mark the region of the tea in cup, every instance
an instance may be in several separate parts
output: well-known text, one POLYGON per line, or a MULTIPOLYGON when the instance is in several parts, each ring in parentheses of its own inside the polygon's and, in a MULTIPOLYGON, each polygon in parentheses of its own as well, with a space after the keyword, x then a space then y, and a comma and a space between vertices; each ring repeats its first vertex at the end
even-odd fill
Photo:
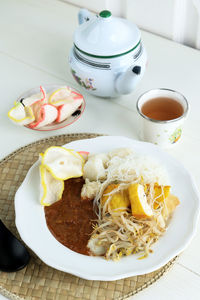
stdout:
POLYGON ((153 143, 160 146, 164 148, 168 148, 175 144, 180 140, 182 133, 182 126, 187 115, 189 107, 187 99, 180 93, 173 90, 161 88, 159 89, 154 89, 144 93, 139 98, 137 102, 137 111, 139 112, 141 121, 141 139, 145 141, 153 143))

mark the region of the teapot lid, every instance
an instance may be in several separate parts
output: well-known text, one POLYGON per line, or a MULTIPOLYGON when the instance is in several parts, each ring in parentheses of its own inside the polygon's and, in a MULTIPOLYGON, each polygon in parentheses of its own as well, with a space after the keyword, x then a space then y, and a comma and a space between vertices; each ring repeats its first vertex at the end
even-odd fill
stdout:
POLYGON ((105 10, 100 12, 100 14, 94 16, 89 20, 80 25, 76 30, 74 36, 74 43, 76 48, 87 55, 94 57, 104 58, 108 58, 120 56, 126 54, 136 48, 140 42, 140 32, 137 26, 131 22, 123 18, 113 17, 110 11, 105 10))

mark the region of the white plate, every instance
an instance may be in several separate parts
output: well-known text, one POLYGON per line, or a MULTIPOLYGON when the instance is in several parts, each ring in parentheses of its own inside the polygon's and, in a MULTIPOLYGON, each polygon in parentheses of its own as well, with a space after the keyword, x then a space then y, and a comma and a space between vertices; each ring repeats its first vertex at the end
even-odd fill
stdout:
POLYGON ((115 148, 124 147, 130 147, 140 154, 150 156, 155 159, 167 169, 172 187, 172 191, 181 201, 180 206, 176 209, 167 231, 164 235, 153 247, 154 252, 145 259, 139 261, 135 255, 122 258, 119 262, 107 261, 100 257, 91 257, 79 254, 70 250, 58 242, 49 231, 46 225, 43 207, 39 204, 39 177, 38 162, 33 165, 29 171, 24 181, 18 190, 15 197, 16 226, 24 242, 48 265, 56 269, 73 274, 86 279, 93 280, 103 280, 110 281, 151 272, 161 267, 186 248, 194 235, 196 229, 200 207, 200 202, 197 189, 191 176, 185 168, 177 161, 158 147, 152 144, 132 140, 124 137, 110 136, 98 137, 94 139, 80 140, 69 143, 65 146, 80 151, 87 151, 95 153, 109 151, 115 148))
MULTIPOLYGON (((57 130, 63 128, 72 124, 78 120, 82 115, 85 109, 86 103, 84 97, 83 98, 83 102, 80 107, 79 109, 81 114, 73 116, 74 115, 72 115, 66 119, 61 122, 57 123, 52 123, 47 125, 40 128, 31 128, 27 126, 24 126, 27 128, 32 130, 41 131, 48 131, 57 130)), ((65 85, 47 84, 43 86, 48 94, 49 93, 64 86, 69 86, 72 91, 77 93, 80 94, 82 94, 70 85, 67 84, 65 85)), ((22 98, 26 98, 31 96, 40 92, 40 86, 33 88, 23 93, 16 101, 19 102, 22 98)))

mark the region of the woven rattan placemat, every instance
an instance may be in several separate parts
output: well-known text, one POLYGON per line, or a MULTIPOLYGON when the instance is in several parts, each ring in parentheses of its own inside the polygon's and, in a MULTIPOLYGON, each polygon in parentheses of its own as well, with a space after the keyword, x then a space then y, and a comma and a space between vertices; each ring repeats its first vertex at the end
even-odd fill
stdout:
MULTIPOLYGON (((125 279, 110 282, 92 281, 88 281, 69 274, 54 269, 46 265, 30 251, 31 255, 31 260, 27 267, 22 270, 15 273, 8 273, 0 272, 0 293, 11 299, 27 299, 31 300, 46 299, 66 300, 79 299, 83 300, 87 299, 98 300, 124 299, 139 292, 156 281, 168 270, 175 260, 175 258, 159 270, 145 275, 132 277, 125 279)), ((38 158, 39 153, 52 145, 62 145, 78 139, 93 138, 98 134, 85 134, 75 134, 63 135, 52 137, 35 142, 19 149, 3 159, 0 163, 0 217, 5 224, 13 233, 19 237, 15 226, 14 197, 16 191, 22 182, 28 170, 31 166, 38 158)))

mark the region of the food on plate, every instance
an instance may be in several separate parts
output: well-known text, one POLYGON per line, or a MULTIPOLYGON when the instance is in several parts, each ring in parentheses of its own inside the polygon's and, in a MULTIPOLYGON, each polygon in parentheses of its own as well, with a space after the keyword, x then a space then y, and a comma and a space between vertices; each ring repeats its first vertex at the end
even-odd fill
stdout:
POLYGON ((170 215, 180 203, 179 199, 175 195, 169 194, 169 195, 166 199, 165 203, 165 207, 163 207, 163 215, 165 219, 169 213, 170 215))
POLYGON ((16 124, 28 127, 32 129, 39 129, 45 127, 46 125, 60 123, 67 119, 75 113, 80 108, 83 103, 83 99, 82 95, 72 90, 68 87, 62 87, 58 89, 51 91, 48 94, 42 86, 40 88, 40 93, 31 95, 30 97, 20 99, 20 101, 14 103, 14 107, 8 112, 8 117, 16 124))
POLYGON ((164 201, 164 199, 165 199, 169 196, 171 187, 169 186, 161 186, 157 184, 154 184, 154 200, 155 198, 154 205, 154 209, 157 209, 159 207, 160 203, 164 201))
POLYGON ((64 148, 64 147, 53 146, 49 148, 43 153, 40 153, 40 201, 42 205, 47 206, 61 199, 64 188, 64 181, 70 178, 74 178, 79 177, 83 175, 83 165, 85 160, 81 154, 73 150, 64 148))
MULTIPOLYGON (((148 158, 139 155, 128 149, 118 149, 107 154, 109 159, 107 164, 106 173, 106 178, 100 182, 100 186, 93 201, 97 207, 98 220, 88 244, 92 255, 102 255, 107 259, 119 260, 123 256, 139 253, 141 258, 146 257, 152 251, 151 247, 162 235, 165 231, 171 214, 179 203, 178 197, 171 196, 166 172, 162 167, 148 158), (124 196, 119 199, 120 192, 128 196, 130 203, 128 207, 125 206, 122 200, 124 196), (177 201, 172 200, 173 206, 172 210, 168 210, 168 197, 177 201), (116 206, 111 206, 113 199, 116 194, 117 196, 116 206), (115 188, 108 190, 111 184, 115 184, 115 188), (106 202, 101 200, 104 198, 106 189, 107 189, 106 196, 106 202)), ((90 156, 83 169, 85 169, 90 161, 90 156)))
POLYGON ((119 192, 115 191, 119 188, 120 184, 109 184, 105 189, 101 198, 101 206, 105 206, 107 210, 107 206, 108 207, 108 211, 111 210, 123 210, 129 207, 130 206, 130 202, 128 194, 129 193, 125 190, 120 190, 119 192), (110 196, 113 191, 113 194, 109 200, 109 194, 110 196))
POLYGON ((139 254, 139 258, 145 258, 153 251, 152 246, 165 232, 172 214, 180 202, 178 198, 171 193, 171 188, 166 171, 156 162, 145 156, 135 153, 132 149, 126 148, 114 149, 113 151, 106 153, 89 154, 84 152, 78 152, 60 147, 49 147, 41 157, 41 169, 45 168, 46 175, 46 188, 50 181, 47 177, 51 175, 55 180, 63 180, 65 186, 61 196, 58 192, 61 192, 56 184, 57 197, 51 197, 51 201, 48 192, 46 203, 54 203, 45 207, 45 213, 47 225, 55 238, 70 249, 83 254, 100 256, 117 261, 122 257, 132 254, 139 254), (81 241, 79 246, 79 235, 81 241))
POLYGON ((31 96, 26 98, 22 98, 20 101, 23 105, 25 107, 32 107, 34 110, 35 106, 33 105, 39 104, 43 104, 47 103, 47 94, 45 90, 41 85, 40 88, 40 93, 31 95, 31 96))
POLYGON ((40 200, 42 205, 50 205, 57 201, 59 199, 61 199, 64 188, 64 181, 62 180, 55 179, 50 172, 46 169, 44 165, 41 164, 40 167, 40 184, 41 182, 40 191, 40 200))
POLYGON ((22 98, 19 103, 15 101, 14 106, 8 113, 8 117, 15 123, 20 125, 24 125, 32 124, 35 120, 37 113, 36 113, 38 109, 39 108, 44 104, 46 103, 46 94, 45 90, 41 87, 40 88, 40 93, 31 96, 24 99, 25 98, 22 98))
POLYGON ((65 246, 72 250, 82 254, 89 255, 90 251, 87 246, 89 237, 92 233, 93 229, 93 225, 97 217, 93 209, 93 205, 92 201, 81 201, 80 195, 82 187, 84 183, 84 179, 81 177, 77 178, 72 178, 64 181, 65 186, 61 200, 56 202, 50 206, 45 206, 45 212, 46 222, 49 229, 55 238, 61 243, 65 246))
POLYGON ((85 162, 88 158, 89 152, 85 151, 78 151, 78 152, 83 158, 85 162))
POLYGON ((89 181, 89 180, 87 177, 85 180, 85 183, 82 188, 81 193, 81 199, 84 200, 89 200, 89 201, 95 197, 100 187, 101 183, 100 183, 96 181, 89 181))
POLYGON ((90 155, 90 159, 88 160, 86 165, 84 167, 84 178, 88 178, 91 182, 92 181, 100 179, 104 179, 106 176, 106 163, 108 162, 108 158, 106 154, 102 153, 103 154, 90 155))
POLYGON ((41 128, 47 125, 52 123, 56 120, 58 113, 56 108, 52 105, 46 103, 41 105, 40 105, 37 110, 34 110, 35 114, 35 121, 34 121, 28 125, 28 127, 33 129, 34 128, 36 129, 41 128))
POLYGON ((71 95, 71 89, 67 87, 62 87, 60 88, 55 90, 50 94, 49 99, 49 103, 56 106, 61 106, 59 105, 65 104, 66 100, 72 99, 73 101, 73 97, 71 95))
POLYGON ((77 177, 79 177, 83 175, 83 168, 84 160, 82 156, 77 152, 73 151, 73 150, 62 147, 61 147, 54 146, 47 149, 42 156, 42 163, 52 175, 55 179, 62 180, 66 180, 70 178, 77 177))
POLYGON ((18 102, 16 102, 15 101, 14 106, 8 113, 8 117, 15 123, 23 126, 27 125, 35 120, 35 117, 31 108, 29 107, 24 107, 22 103, 18 102))
POLYGON ((41 94, 36 94, 22 100, 22 104, 24 105, 24 110, 28 107, 32 110, 34 117, 34 121, 28 124, 28 127, 33 129, 33 128, 37 129, 45 126, 55 121, 58 113, 56 108, 52 105, 48 104, 46 91, 45 92, 44 88, 40 87, 41 92, 39 93, 41 94))
POLYGON ((72 97, 72 99, 70 99, 63 104, 57 107, 58 114, 56 120, 58 123, 63 121, 72 115, 82 104, 83 100, 82 98, 78 99, 75 99, 75 101, 72 97))
POLYGON ((150 205, 147 201, 147 196, 144 190, 144 186, 142 184, 136 183, 132 183, 134 184, 130 184, 128 188, 128 195, 130 200, 131 206, 132 215, 137 219, 147 218, 147 219, 153 216, 153 212, 150 205))

